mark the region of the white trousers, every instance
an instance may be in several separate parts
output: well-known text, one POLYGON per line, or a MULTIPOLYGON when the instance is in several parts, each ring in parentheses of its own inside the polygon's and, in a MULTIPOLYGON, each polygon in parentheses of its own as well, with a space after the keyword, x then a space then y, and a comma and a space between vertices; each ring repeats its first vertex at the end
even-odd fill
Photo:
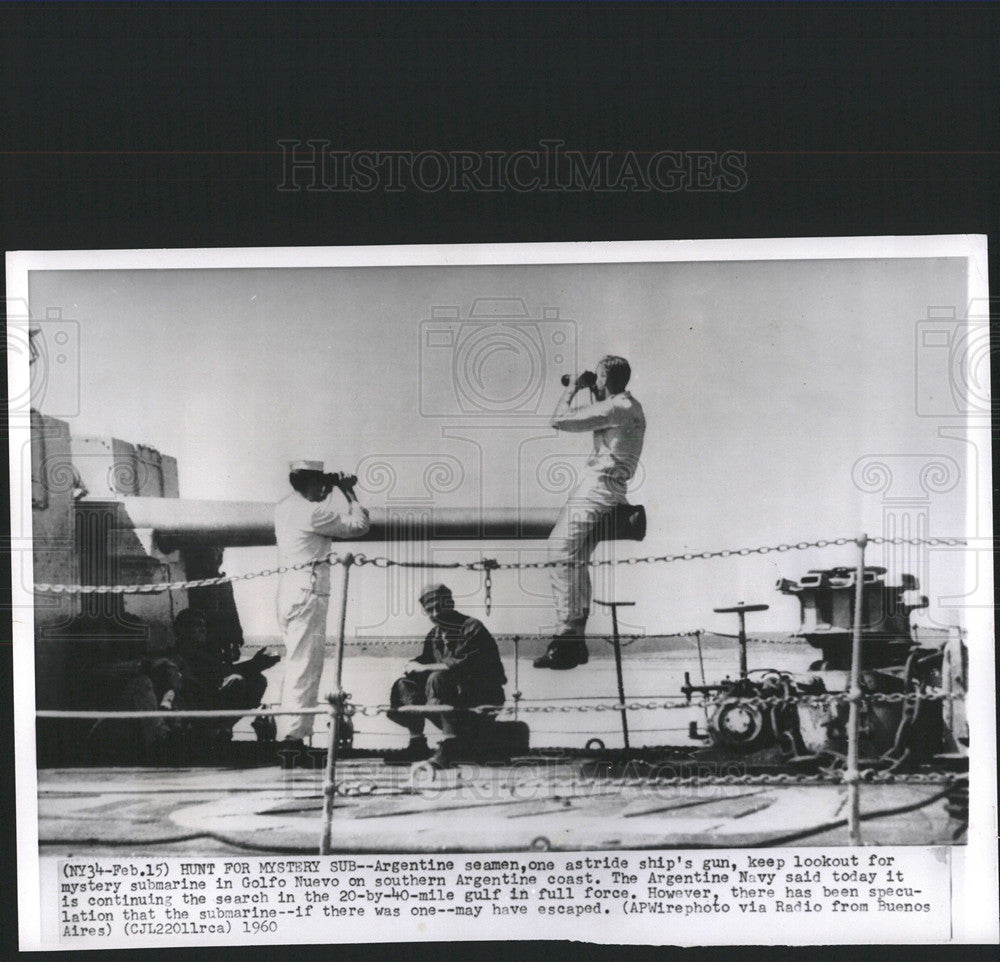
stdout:
MULTIPOLYGON (((294 711, 317 706, 318 690, 324 662, 324 650, 329 599, 327 585, 314 585, 307 571, 283 577, 278 593, 278 622, 282 633, 285 650, 281 702, 282 710, 294 711)), ((313 732, 314 715, 284 715, 277 717, 277 739, 304 739, 313 732)))
POLYGON ((548 559, 552 562, 566 562, 550 567, 550 580, 557 621, 555 635, 583 635, 589 613, 592 588, 588 562, 598 542, 602 520, 623 500, 602 478, 596 478, 579 485, 564 506, 548 539, 548 559))

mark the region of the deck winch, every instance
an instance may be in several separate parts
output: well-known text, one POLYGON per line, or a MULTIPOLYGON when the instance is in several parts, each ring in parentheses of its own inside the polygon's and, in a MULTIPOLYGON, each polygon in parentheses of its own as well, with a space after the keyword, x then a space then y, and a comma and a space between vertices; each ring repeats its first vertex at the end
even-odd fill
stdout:
MULTIPOLYGON (((740 613, 740 677, 713 684, 693 685, 687 673, 682 691, 689 699, 695 692, 708 696, 705 734, 692 725, 691 736, 711 742, 704 755, 749 757, 764 753, 776 763, 843 756, 847 749, 848 699, 809 696, 844 695, 848 688, 857 576, 854 569, 842 567, 811 571, 797 582, 782 578, 777 584, 778 591, 799 598, 803 622, 795 634, 823 652, 823 658, 813 663, 805 676, 769 669, 746 670, 744 612, 762 609, 767 606, 740 606, 722 610, 740 613)), ((865 567, 862 586, 860 691, 864 697, 860 703, 860 753, 869 762, 881 762, 895 767, 907 761, 925 760, 954 746, 946 744, 942 701, 931 697, 945 682, 945 649, 923 647, 912 638, 909 613, 928 604, 926 597, 913 597, 919 584, 913 575, 903 574, 899 585, 886 585, 884 567, 865 567)))

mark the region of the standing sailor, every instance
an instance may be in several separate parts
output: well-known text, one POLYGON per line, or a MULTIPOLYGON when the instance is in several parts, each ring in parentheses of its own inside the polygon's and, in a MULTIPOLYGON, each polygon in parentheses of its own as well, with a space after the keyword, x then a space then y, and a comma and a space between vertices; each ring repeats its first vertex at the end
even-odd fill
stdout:
MULTIPOLYGON (((277 615, 286 651, 281 703, 282 710, 298 710, 316 707, 323 662, 330 589, 330 565, 327 561, 333 539, 349 539, 364 536, 370 527, 367 509, 360 505, 354 492, 355 477, 325 473, 322 461, 297 461, 290 464, 289 483, 294 490, 276 506, 275 531, 280 566, 288 568, 299 565, 306 566, 282 574, 277 597, 277 615)), ((312 732, 314 715, 283 715, 278 717, 278 739, 285 742, 300 743, 312 732)))
POLYGON ((558 624, 547 651, 533 663, 535 668, 570 669, 589 661, 584 635, 591 599, 591 582, 587 564, 599 539, 601 523, 608 521, 617 504, 627 504, 627 484, 637 469, 643 445, 646 424, 642 406, 625 389, 631 374, 630 364, 622 357, 608 355, 601 359, 594 373, 586 372, 568 384, 551 419, 551 426, 562 431, 593 431, 593 447, 581 479, 564 506, 549 537, 549 561, 560 562, 551 568, 551 584, 558 624), (571 405, 576 394, 585 388, 591 389, 595 402, 574 409, 571 405))

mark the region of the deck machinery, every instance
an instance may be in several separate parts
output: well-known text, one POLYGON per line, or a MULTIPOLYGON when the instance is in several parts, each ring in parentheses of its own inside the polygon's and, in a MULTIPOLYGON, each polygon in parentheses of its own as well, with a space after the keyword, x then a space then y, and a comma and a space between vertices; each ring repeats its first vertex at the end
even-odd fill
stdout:
MULTIPOLYGON (((857 569, 840 567, 811 571, 797 581, 781 578, 776 585, 778 592, 798 598, 801 608, 801 625, 795 635, 822 653, 803 676, 769 669, 746 671, 744 657, 738 677, 710 685, 691 685, 689 677, 682 691, 689 697, 696 692, 709 695, 706 734, 692 730, 692 735, 710 744, 698 755, 713 759, 740 758, 748 762, 801 765, 810 762, 835 762, 847 753, 848 701, 807 697, 843 694, 849 689, 857 569)), ((963 691, 967 656, 957 631, 943 633, 942 643, 928 647, 915 640, 910 623, 910 613, 927 605, 914 576, 903 574, 898 585, 886 584, 886 568, 864 567, 862 588, 860 685, 863 694, 888 697, 863 699, 860 705, 860 755, 866 765, 890 770, 960 752, 968 745, 963 718, 955 718, 955 703, 930 697, 933 693, 963 691)))

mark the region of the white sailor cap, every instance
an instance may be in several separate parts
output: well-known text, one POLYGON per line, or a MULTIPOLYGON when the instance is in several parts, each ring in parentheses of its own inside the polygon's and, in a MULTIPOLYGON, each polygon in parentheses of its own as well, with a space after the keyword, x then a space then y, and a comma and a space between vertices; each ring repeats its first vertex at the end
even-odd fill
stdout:
POLYGON ((423 603, 435 598, 454 598, 451 589, 446 585, 442 583, 432 583, 423 587, 419 596, 419 601, 423 603))
POLYGON ((322 473, 324 469, 324 464, 322 461, 302 460, 298 460, 289 463, 289 472, 306 471, 310 471, 322 473))

